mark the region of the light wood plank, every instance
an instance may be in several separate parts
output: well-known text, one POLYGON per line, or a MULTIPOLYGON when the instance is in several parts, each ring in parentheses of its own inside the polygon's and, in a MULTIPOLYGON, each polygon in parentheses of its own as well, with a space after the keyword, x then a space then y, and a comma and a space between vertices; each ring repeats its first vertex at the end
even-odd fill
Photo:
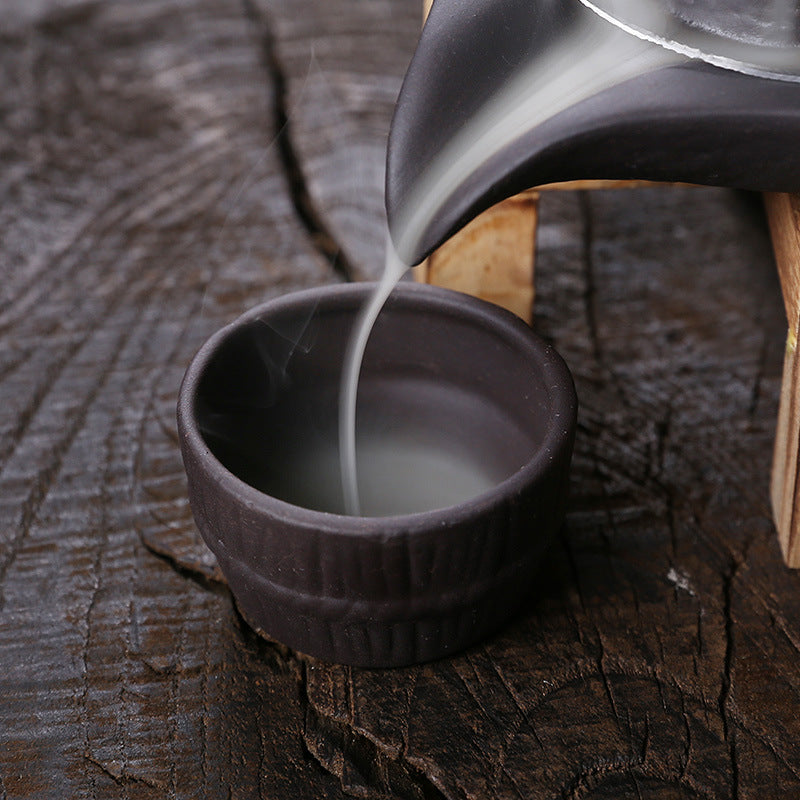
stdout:
POLYGON ((798 335, 800 328, 800 195, 770 193, 764 196, 787 317, 788 328, 780 402, 771 479, 771 497, 774 518, 784 558, 789 567, 800 568, 800 486, 798 482, 798 458, 800 454, 800 410, 797 403, 800 392, 800 360, 798 356, 798 335))
POLYGON ((537 192, 526 192, 496 205, 475 219, 436 251, 427 261, 426 282, 464 292, 492 302, 511 311, 529 323, 531 322, 534 296, 534 261, 538 197, 537 192))

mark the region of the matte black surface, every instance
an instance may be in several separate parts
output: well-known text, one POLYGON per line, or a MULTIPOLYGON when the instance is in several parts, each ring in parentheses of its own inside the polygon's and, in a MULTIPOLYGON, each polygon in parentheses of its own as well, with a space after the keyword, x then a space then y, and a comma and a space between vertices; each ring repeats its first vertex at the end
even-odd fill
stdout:
MULTIPOLYGON (((438 214, 432 218, 417 249, 400 255, 415 264, 477 214, 515 192, 547 182, 577 179, 643 179, 686 182, 760 190, 792 191, 800 189, 800 157, 796 151, 800 135, 800 84, 747 76, 695 62, 681 66, 665 67, 620 84, 578 104, 525 134, 470 177, 438 214)), ((565 34, 574 23, 577 2, 465 0, 437 0, 424 30, 400 94, 389 139, 386 198, 390 229, 394 229, 418 177, 450 138, 472 117, 492 88, 500 86, 515 66, 565 34)))
MULTIPOLYGON (((184 378, 178 408, 178 422, 192 508, 200 532, 217 557, 242 610, 254 626, 291 647, 326 660, 368 666, 393 666, 431 659, 459 650, 497 628, 512 615, 529 590, 541 555, 562 520, 576 418, 576 399, 570 374, 558 354, 509 313, 461 294, 405 284, 398 287, 381 316, 363 368, 366 387, 387 380, 397 397, 431 429, 455 425, 446 387, 471 393, 476 408, 461 429, 462 442, 510 474, 493 489, 466 503, 435 511, 385 518, 351 517, 305 509, 264 494, 250 484, 259 460, 278 470, 294 438, 284 433, 325 424, 323 407, 336 397, 342 354, 352 320, 369 290, 369 285, 328 287, 282 298, 250 312, 212 338, 197 355, 184 378), (286 332, 299 320, 306 326, 286 360, 286 332), (413 397, 425 381, 443 390, 414 405, 413 397), (499 413, 507 422, 482 424, 499 413), (263 369, 265 353, 274 368, 263 369)), ((364 410, 369 414, 370 398, 381 396, 367 391, 364 410)))

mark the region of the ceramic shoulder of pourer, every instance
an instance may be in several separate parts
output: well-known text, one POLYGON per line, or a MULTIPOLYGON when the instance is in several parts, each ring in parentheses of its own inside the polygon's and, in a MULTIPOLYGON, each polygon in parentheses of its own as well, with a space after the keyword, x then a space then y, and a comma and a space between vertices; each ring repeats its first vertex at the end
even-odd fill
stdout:
MULTIPOLYGON (((795 153, 800 129, 800 47, 785 31, 785 16, 778 14, 771 29, 761 3, 753 3, 750 15, 740 13, 747 0, 511 0, 436 0, 409 68, 397 104, 388 146, 386 200, 390 227, 397 251, 407 263, 416 263, 481 211, 516 192, 548 182, 587 179, 648 179, 777 191, 800 190, 800 160, 795 153), (745 20, 726 35, 725 19, 745 20)), ((784 0, 793 21, 797 15, 796 0, 784 0)))

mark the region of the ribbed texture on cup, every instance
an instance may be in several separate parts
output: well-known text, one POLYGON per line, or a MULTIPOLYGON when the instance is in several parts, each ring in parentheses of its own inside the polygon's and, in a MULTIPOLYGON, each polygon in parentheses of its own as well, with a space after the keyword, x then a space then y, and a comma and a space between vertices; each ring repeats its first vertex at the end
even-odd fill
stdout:
POLYGON ((441 657, 470 645, 506 622, 535 585, 534 576, 545 548, 563 519, 571 441, 556 455, 546 476, 510 502, 491 504, 467 520, 429 530, 414 528, 382 535, 380 518, 362 520, 358 534, 329 531, 274 518, 241 502, 239 497, 222 489, 210 496, 202 476, 202 465, 191 452, 184 451, 192 507, 199 530, 216 557, 245 615, 266 634, 301 652, 330 661, 369 667, 401 666, 441 657))

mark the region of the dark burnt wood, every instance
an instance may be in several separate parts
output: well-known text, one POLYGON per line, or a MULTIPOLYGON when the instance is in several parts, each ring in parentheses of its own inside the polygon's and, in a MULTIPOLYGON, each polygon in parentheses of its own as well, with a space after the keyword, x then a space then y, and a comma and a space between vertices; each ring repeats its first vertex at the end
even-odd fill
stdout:
POLYGON ((768 481, 786 324, 762 215, 753 199, 725 191, 671 188, 545 195, 539 239, 536 328, 555 341, 574 371, 582 405, 569 516, 523 614, 501 634, 457 658, 399 671, 361 671, 317 663, 258 638, 241 619, 191 523, 175 437, 174 404, 180 376, 192 352, 212 330, 265 297, 319 283, 377 274, 382 256, 381 154, 393 100, 419 24, 419 0, 215 0, 87 2, 9 0, 0 26, 0 798, 319 798, 762 798, 800 795, 800 576, 783 567, 768 507, 768 481))

